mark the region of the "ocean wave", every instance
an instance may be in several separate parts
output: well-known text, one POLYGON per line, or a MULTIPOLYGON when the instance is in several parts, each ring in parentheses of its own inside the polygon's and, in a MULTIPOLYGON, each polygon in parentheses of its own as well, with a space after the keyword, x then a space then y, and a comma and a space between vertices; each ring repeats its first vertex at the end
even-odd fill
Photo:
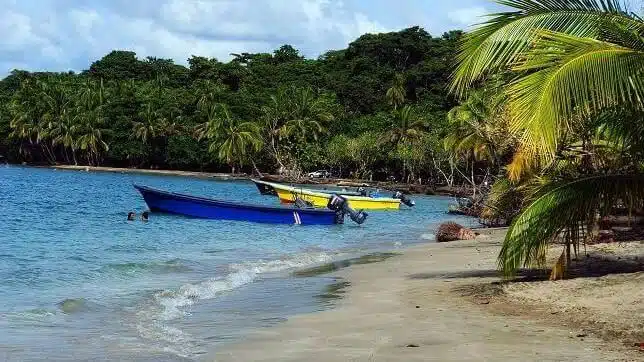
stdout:
POLYGON ((68 298, 56 304, 62 312, 66 314, 71 314, 88 311, 93 308, 91 307, 94 305, 84 298, 68 298))
POLYGON ((212 278, 198 283, 185 284, 175 290, 165 290, 154 293, 153 304, 137 312, 137 329, 141 337, 164 345, 164 350, 180 356, 189 358, 204 352, 189 334, 171 325, 172 321, 185 316, 189 314, 188 308, 201 300, 213 299, 225 292, 229 292, 248 284, 263 276, 331 261, 337 254, 322 252, 307 252, 267 261, 263 260, 229 265, 226 275, 212 278))
POLYGON ((334 255, 322 252, 315 253, 304 253, 275 260, 250 262, 230 265, 228 275, 212 278, 202 282, 191 284, 186 284, 174 291, 163 291, 155 294, 155 299, 162 308, 161 317, 166 321, 178 318, 186 315, 185 307, 192 305, 197 301, 211 299, 224 292, 228 292, 250 283, 263 274, 273 273, 331 261, 334 255))
POLYGON ((109 264, 101 268, 101 271, 109 273, 131 274, 143 272, 166 273, 173 273, 188 272, 192 270, 187 264, 187 261, 180 259, 174 259, 166 261, 140 262, 117 263, 109 264))

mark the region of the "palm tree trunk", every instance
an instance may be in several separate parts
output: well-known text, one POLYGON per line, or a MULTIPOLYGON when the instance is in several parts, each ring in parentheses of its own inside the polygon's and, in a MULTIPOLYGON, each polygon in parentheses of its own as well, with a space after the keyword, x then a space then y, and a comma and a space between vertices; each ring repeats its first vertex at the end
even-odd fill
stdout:
POLYGON ((259 177, 262 177, 263 176, 262 173, 261 173, 253 159, 251 157, 251 163, 255 172, 256 172, 259 177))
POLYGON ((56 158, 49 146, 44 143, 40 143, 41 149, 43 150, 43 154, 44 154, 49 164, 54 164, 56 163, 56 158))

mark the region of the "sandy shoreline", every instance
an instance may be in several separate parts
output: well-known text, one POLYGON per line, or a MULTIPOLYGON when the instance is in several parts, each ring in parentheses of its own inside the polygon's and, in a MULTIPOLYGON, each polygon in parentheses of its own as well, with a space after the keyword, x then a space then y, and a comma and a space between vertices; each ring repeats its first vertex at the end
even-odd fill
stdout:
MULTIPOLYGON (((495 259, 500 246, 501 235, 497 233, 477 240, 442 244, 424 244, 404 250, 403 254, 379 263, 353 266, 335 273, 350 283, 345 298, 332 310, 297 316, 276 327, 257 330, 241 342, 225 346, 208 356, 207 360, 226 361, 388 361, 506 361, 634 361, 644 359, 644 353, 628 341, 644 339, 644 272, 575 279, 558 282, 535 282, 513 283, 502 286, 491 283, 499 280, 495 270, 495 259)), ((636 269, 644 256, 644 244, 638 243, 608 245, 608 253, 634 261, 636 269)), ((591 247, 590 254, 598 251, 591 247)))
POLYGON ((57 165, 53 166, 47 166, 46 168, 77 171, 98 172, 121 173, 127 173, 142 174, 155 175, 172 176, 189 177, 205 179, 249 179, 249 177, 235 175, 224 173, 214 173, 191 171, 170 170, 156 169, 119 168, 111 167, 84 166, 64 165, 57 165))
MULTIPOLYGON (((93 166, 56 165, 52 166, 32 166, 32 167, 56 169, 61 170, 94 172, 123 173, 187 177, 203 179, 228 180, 249 180, 258 176, 253 176, 245 174, 216 173, 208 172, 155 169, 123 168, 112 167, 93 166)), ((296 183, 315 185, 333 185, 347 187, 359 187, 361 186, 379 188, 390 190, 399 190, 406 193, 415 194, 424 194, 450 196, 458 190, 444 187, 440 187, 433 189, 426 185, 389 183, 383 182, 372 182, 365 180, 339 179, 330 178, 328 179, 302 179, 296 183)), ((272 178, 279 182, 290 183, 294 181, 292 180, 275 175, 264 174, 272 178)))

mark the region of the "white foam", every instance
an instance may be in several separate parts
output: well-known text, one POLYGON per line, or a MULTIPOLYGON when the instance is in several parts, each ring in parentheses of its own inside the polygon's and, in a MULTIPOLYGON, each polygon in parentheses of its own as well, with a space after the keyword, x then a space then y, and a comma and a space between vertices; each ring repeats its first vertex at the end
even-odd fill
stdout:
POLYGON ((435 234, 431 233, 425 233, 421 234, 421 239, 428 240, 434 240, 435 238, 435 234))
POLYGON ((161 312, 161 319, 169 321, 186 315, 185 307, 192 305, 197 301, 211 299, 216 297, 224 292, 230 291, 252 282, 263 274, 273 273, 331 261, 332 255, 322 252, 298 254, 278 260, 260 261, 229 265, 231 272, 223 277, 216 277, 202 282, 191 284, 186 284, 180 287, 178 291, 172 292, 165 291, 155 294, 156 301, 164 308, 161 312))
POLYGON ((189 306, 193 305, 199 301, 215 298, 223 293, 251 283, 263 275, 319 264, 331 261, 338 254, 331 254, 319 251, 298 254, 284 257, 278 260, 258 261, 229 265, 229 273, 224 276, 212 278, 198 283, 185 284, 177 290, 171 291, 163 291, 155 294, 155 304, 137 313, 137 328, 141 337, 159 343, 164 351, 183 357, 190 358, 200 350, 191 336, 177 328, 169 325, 173 320, 189 315, 189 306))

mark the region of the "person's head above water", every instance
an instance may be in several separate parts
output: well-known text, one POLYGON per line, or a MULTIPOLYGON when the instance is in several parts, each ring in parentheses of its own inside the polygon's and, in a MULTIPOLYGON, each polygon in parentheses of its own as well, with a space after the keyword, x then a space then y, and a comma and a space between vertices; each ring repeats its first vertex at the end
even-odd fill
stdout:
POLYGON ((135 220, 136 217, 136 213, 131 211, 132 212, 128 212, 128 218, 127 216, 128 221, 132 221, 135 220))
POLYGON ((143 221, 148 221, 149 217, 149 213, 148 211, 144 211, 141 215, 142 222, 143 221))

